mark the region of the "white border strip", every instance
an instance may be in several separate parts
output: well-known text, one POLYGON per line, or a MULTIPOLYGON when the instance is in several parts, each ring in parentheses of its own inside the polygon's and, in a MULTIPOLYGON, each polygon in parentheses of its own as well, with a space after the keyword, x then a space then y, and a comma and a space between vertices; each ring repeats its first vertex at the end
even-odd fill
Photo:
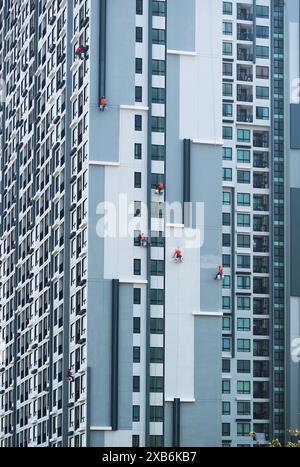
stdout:
POLYGON ((197 56, 197 52, 193 51, 183 51, 171 49, 168 49, 167 52, 167 54, 171 55, 175 55, 192 56, 197 56))
POLYGON ((90 429, 92 431, 112 431, 112 427, 96 426, 91 426, 90 429))
MULTIPOLYGON (((187 399, 181 399, 180 397, 180 402, 185 403, 192 403, 196 402, 196 399, 195 398, 187 399)), ((174 398, 166 397, 165 400, 165 402, 174 402, 174 398)))
POLYGON ((119 279, 120 284, 148 284, 148 280, 142 280, 126 279, 119 279))
POLYGON ((120 163, 119 162, 101 161, 90 160, 89 163, 89 165, 98 166, 104 166, 115 167, 119 167, 120 165, 120 163))
POLYGON ((193 316, 206 317, 223 317, 223 312, 192 312, 193 316))
POLYGON ((183 224, 178 224, 166 223, 166 227, 169 228, 181 228, 181 229, 185 228, 185 225, 183 224))
POLYGON ((192 143, 197 144, 210 145, 219 146, 223 146, 224 144, 224 142, 222 141, 203 140, 192 140, 192 143))
POLYGON ((142 111, 149 111, 149 107, 144 106, 124 105, 120 105, 120 109, 125 110, 142 111))

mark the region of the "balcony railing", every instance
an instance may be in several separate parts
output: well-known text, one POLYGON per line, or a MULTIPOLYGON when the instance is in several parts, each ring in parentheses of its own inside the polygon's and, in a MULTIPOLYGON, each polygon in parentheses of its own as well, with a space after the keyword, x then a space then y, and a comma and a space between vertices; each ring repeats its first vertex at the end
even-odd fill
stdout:
POLYGON ((253 19, 253 15, 251 11, 245 10, 239 10, 237 14, 237 19, 239 20, 248 21, 252 21, 253 19))
POLYGON ((237 98, 238 101, 247 102, 253 102, 253 95, 248 93, 238 93, 237 98))
POLYGON ((238 51, 237 55, 237 59, 241 61, 251 61, 249 62, 253 61, 253 54, 251 53, 238 51))
POLYGON ((239 31, 237 35, 237 39, 239 40, 248 41, 253 41, 253 33, 250 31, 239 31))
POLYGON ((253 121, 253 116, 250 114, 238 113, 237 116, 237 121, 239 122, 243 122, 252 123, 253 121))

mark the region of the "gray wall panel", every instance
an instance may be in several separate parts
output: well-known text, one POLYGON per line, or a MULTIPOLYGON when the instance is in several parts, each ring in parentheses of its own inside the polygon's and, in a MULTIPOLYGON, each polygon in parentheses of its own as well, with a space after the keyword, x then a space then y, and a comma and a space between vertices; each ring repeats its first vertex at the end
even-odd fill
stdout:
POLYGON ((195 51, 195 41, 196 37, 195 26, 195 20, 196 0, 173 0, 168 3, 168 49, 184 51, 195 51))
POLYGON ((300 297, 300 279, 299 275, 300 253, 300 188, 292 188, 291 191, 291 295, 294 296, 300 297))

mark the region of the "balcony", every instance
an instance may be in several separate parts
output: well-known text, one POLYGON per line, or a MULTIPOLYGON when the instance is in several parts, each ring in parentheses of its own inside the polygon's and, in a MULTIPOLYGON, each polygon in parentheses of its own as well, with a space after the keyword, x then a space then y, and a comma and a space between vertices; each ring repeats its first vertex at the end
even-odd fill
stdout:
POLYGON ((252 107, 246 107, 238 105, 237 110, 237 121, 239 122, 252 123, 253 121, 253 112, 252 107))
POLYGON ((269 383, 267 382, 254 382, 253 385, 253 397, 256 399, 268 399, 269 397, 269 383))
POLYGON ((268 253, 269 251, 269 237, 264 236, 262 237, 254 237, 253 240, 253 251, 256 253, 268 253))
POLYGON ((256 147, 269 148, 269 132, 254 132, 253 137, 253 146, 256 147))
POLYGON ((269 187, 269 177, 268 173, 264 172, 262 173, 254 173, 253 176, 253 187, 259 189, 268 189, 269 187))
POLYGON ((267 152, 254 152, 253 157, 253 166, 256 168, 268 168, 269 166, 269 156, 267 152))
POLYGON ((253 96, 252 92, 240 91, 240 92, 238 91, 237 97, 237 101, 242 102, 253 102, 253 96))
POLYGON ((253 353, 254 357, 269 357, 269 341, 267 340, 254 340, 253 343, 253 353))
POLYGON ((238 26, 237 35, 237 39, 243 41, 248 41, 252 42, 253 40, 253 31, 252 27, 246 27, 246 25, 242 27, 240 26, 238 26))
POLYGON ((253 200, 253 207, 254 211, 268 211, 269 209, 269 196, 261 195, 254 195, 253 200))
POLYGON ((254 257, 253 260, 253 272, 257 274, 268 274, 269 272, 269 265, 268 258, 264 257, 254 257))
POLYGON ((253 313, 256 315, 268 315, 269 313, 269 299, 267 298, 254 298, 253 301, 253 313))
POLYGON ((269 334, 269 320, 267 319, 254 319, 253 326, 253 332, 254 336, 268 336, 269 334))
POLYGON ((253 60, 253 54, 252 52, 247 50, 248 49, 238 49, 237 54, 237 59, 241 61, 245 61, 252 62, 253 60))
POLYGON ((267 216, 254 216, 253 219, 253 230, 256 232, 269 232, 269 217, 267 216))
POLYGON ((267 361, 254 361, 253 364, 253 376, 256 378, 268 378, 270 374, 269 369, 269 362, 267 361))

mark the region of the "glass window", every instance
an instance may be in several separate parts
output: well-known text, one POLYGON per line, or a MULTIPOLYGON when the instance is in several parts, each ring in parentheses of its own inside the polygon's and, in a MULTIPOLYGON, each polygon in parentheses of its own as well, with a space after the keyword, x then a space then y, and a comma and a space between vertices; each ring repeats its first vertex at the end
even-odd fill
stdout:
POLYGON ((250 137, 251 135, 250 130, 238 129, 237 132, 237 140, 240 142, 250 142, 250 137))
POLYGON ((223 34, 226 35, 232 35, 232 23, 230 22, 225 22, 224 20, 223 25, 223 34))
POLYGON ((165 75, 166 70, 165 61, 161 60, 152 60, 152 74, 155 75, 165 75))
POLYGON ((251 413, 251 403, 247 401, 241 401, 237 402, 237 414, 240 415, 250 415, 251 413))
POLYGON ((222 394, 230 394, 230 393, 231 388, 230 390, 231 383, 230 385, 231 381, 229 380, 222 380, 222 394))
POLYGON ((249 193, 238 193, 237 196, 237 204, 240 206, 250 206, 250 204, 251 198, 249 193))
POLYGON ((232 76, 233 70, 233 66, 231 62, 223 62, 223 75, 226 76, 232 76))
POLYGON ((256 46, 256 54, 257 58, 265 58, 265 59, 269 58, 269 47, 265 46, 256 46))
POLYGON ((150 363, 163 363, 164 359, 164 349, 160 347, 150 347, 150 363))
POLYGON ((136 42, 140 42, 139 43, 143 42, 143 28, 141 27, 136 27, 136 42))
POLYGON ((246 235, 238 234, 237 237, 237 246, 240 248, 250 248, 251 241, 250 236, 251 235, 246 235))
POLYGON ((226 117, 232 117, 233 113, 233 109, 232 104, 224 103, 223 106, 223 116, 226 117))
POLYGON ((256 107, 256 117, 257 119, 268 120, 269 118, 269 108, 267 107, 256 107))
POLYGON ((161 318, 151 318, 150 321, 150 333, 153 334, 163 334, 164 332, 164 320, 161 318))
POLYGON ((230 411, 231 406, 230 408, 230 402, 222 402, 222 414, 225 415, 230 415, 231 409, 230 411))
POLYGON ((237 351, 240 352, 250 352, 251 350, 251 341, 248 339, 237 339, 237 351))
POLYGON ((269 99, 269 87, 261 86, 257 86, 256 89, 256 98, 259 99, 269 99))
POLYGON ((134 405, 133 408, 133 421, 135 422, 139 422, 140 420, 140 406, 134 405))
POLYGON ((231 350, 231 339, 229 338, 223 338, 222 341, 222 351, 226 352, 230 352, 231 350))
POLYGON ((230 205, 231 203, 231 193, 229 192, 223 192, 223 205, 230 205))
POLYGON ((163 392, 164 390, 164 378, 159 376, 151 376, 150 379, 150 392, 163 392))
POLYGON ((238 296, 237 299, 237 308, 238 310, 249 311, 251 307, 251 304, 250 297, 244 297, 238 296))
POLYGON ((140 392, 140 377, 138 376, 133 376, 133 392, 140 392))
POLYGON ((166 42, 166 31, 162 29, 152 29, 152 40, 153 44, 165 44, 166 42))
POLYGON ((260 79, 269 79, 269 67, 263 66, 257 66, 256 69, 256 77, 260 79))
POLYGON ((135 159, 139 160, 142 159, 142 144, 138 143, 135 143, 134 150, 134 155, 135 159))
POLYGON ((251 381, 237 381, 237 393, 240 394, 250 394, 251 387, 250 382, 251 381))
POLYGON ((142 102, 142 87, 140 86, 136 86, 135 89, 135 102, 142 102))
POLYGON ((269 38, 269 27, 267 26, 257 25, 256 28, 256 34, 257 38, 269 38))
POLYGON ((225 373, 230 373, 231 369, 231 360, 229 359, 222 359, 222 372, 225 373))
POLYGON ((225 247, 230 247, 231 243, 231 235, 229 234, 223 234, 222 237, 222 246, 225 247))
POLYGON ((250 373, 251 365, 251 364, 250 360, 238 360, 237 363, 237 372, 240 373, 250 373))
POLYGON ((165 118, 163 117, 152 116, 152 131, 155 132, 164 132, 165 130, 165 118))
POLYGON ((231 267, 231 256, 229 255, 222 255, 222 261, 223 267, 231 267))
MULTIPOLYGON (((233 52, 233 48, 232 43, 228 42, 223 42, 223 55, 231 56, 233 52)), ((230 95, 232 95, 231 93, 230 95)))
POLYGON ((133 274, 138 276, 141 275, 141 260, 139 259, 134 259, 134 261, 133 274))
POLYGON ((267 6, 257 5, 256 8, 256 16, 259 18, 269 18, 269 7, 267 6))
POLYGON ((230 226, 231 224, 231 214, 229 213, 224 213, 222 214, 223 226, 230 226))
POLYGON ((232 138, 232 127, 223 127, 223 139, 231 140, 232 138))
POLYGON ((249 433, 251 432, 251 427, 250 423, 237 423, 237 436, 248 437, 249 437, 249 433))
POLYGON ((222 436, 230 436, 231 432, 231 427, 230 423, 222 423, 222 436))
POLYGON ((237 329, 240 331, 250 331, 251 322, 250 318, 238 318, 237 321, 237 329))
POLYGON ((133 333, 138 334, 140 334, 141 328, 141 321, 139 317, 134 317, 133 320, 133 333))
POLYGON ((237 276, 237 289, 250 289, 251 285, 251 281, 250 276, 247 276, 243 275, 241 276, 237 276))
POLYGON ((229 289, 231 285, 230 275, 229 277, 229 275, 225 275, 224 277, 223 275, 223 288, 225 289, 229 289))
POLYGON ((140 363, 140 347, 133 347, 133 363, 140 363))
POLYGON ((134 175, 134 187, 137 188, 141 188, 142 186, 142 176, 141 172, 135 172, 134 175))
POLYGON ((250 227, 250 214, 244 214, 238 213, 237 216, 237 226, 240 227, 250 227))
POLYGON ((232 160, 232 148, 227 147, 223 147, 223 160, 232 160))
POLYGON ((223 14, 230 15, 232 15, 232 2, 223 1, 223 14))
POLYGON ((226 310, 230 310, 231 303, 230 302, 230 297, 228 296, 223 296, 222 299, 222 308, 226 310))
POLYGON ((143 62, 142 58, 136 58, 135 61, 135 72, 138 74, 142 74, 143 70, 143 62))
POLYGON ((225 318, 224 316, 222 321, 223 325, 223 331, 230 331, 231 329, 231 318, 227 316, 225 318))
POLYGON ((142 131, 142 116, 140 115, 135 115, 135 130, 138 131, 142 131))
POLYGON ((141 289, 139 288, 134 288, 133 291, 133 300, 134 304, 141 304, 141 289))
POLYGON ((155 103, 165 103, 165 89, 163 88, 152 88, 152 102, 155 103))
POLYGON ((161 1, 153 0, 152 5, 152 12, 154 16, 165 16, 166 10, 166 3, 163 1, 161 1))
POLYGON ((223 168, 223 181, 232 181, 232 169, 230 168, 223 168))
POLYGON ((164 407, 162 406, 150 406, 150 422, 163 422, 164 416, 164 407))
POLYGON ((136 0, 136 14, 139 15, 143 15, 143 0, 136 0))
POLYGON ((151 152, 152 160, 163 161, 165 158, 165 146, 157 145, 152 145, 151 150, 151 152))
POLYGON ((237 152, 237 161, 240 163, 249 163, 251 162, 251 158, 250 151, 248 150, 244 150, 238 149, 237 152))

